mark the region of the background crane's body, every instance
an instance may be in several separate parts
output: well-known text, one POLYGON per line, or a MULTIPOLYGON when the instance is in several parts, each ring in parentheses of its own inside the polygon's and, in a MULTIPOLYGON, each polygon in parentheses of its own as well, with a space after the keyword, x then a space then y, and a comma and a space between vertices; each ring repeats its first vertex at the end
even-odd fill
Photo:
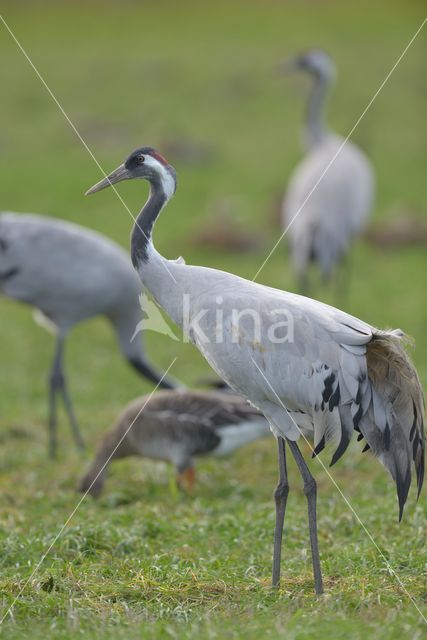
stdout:
POLYGON ((310 263, 315 263, 325 280, 330 277, 334 269, 348 253, 353 239, 363 230, 372 207, 374 192, 374 178, 372 168, 366 156, 355 144, 328 130, 323 123, 323 109, 327 93, 335 74, 334 66, 327 54, 320 50, 312 50, 296 58, 292 63, 293 68, 307 72, 311 77, 312 84, 305 127, 305 136, 308 149, 306 156, 299 164, 289 180, 283 204, 283 226, 290 241, 293 265, 300 282, 300 288, 306 291, 308 284, 308 270, 310 263))
POLYGON ((284 203, 284 227, 290 227, 288 232, 292 250, 292 259, 296 273, 303 277, 311 262, 316 264, 324 278, 329 278, 335 267, 348 252, 353 239, 364 229, 372 203, 373 191, 372 171, 364 155, 350 140, 342 147, 343 139, 337 136, 329 136, 324 142, 315 146, 299 165, 290 179, 284 203))
POLYGON ((0 237, 5 245, 0 251, 0 273, 16 266, 16 274, 1 283, 2 293, 17 300, 37 307, 57 328, 60 334, 65 335, 75 324, 102 313, 115 324, 122 339, 123 351, 130 353, 139 351, 139 343, 132 344, 127 338, 133 331, 141 315, 137 300, 142 287, 138 278, 131 268, 128 254, 115 243, 102 235, 66 221, 29 214, 3 213, 0 217, 0 237))
POLYGON ((4 295, 37 308, 57 331, 57 347, 50 379, 50 407, 51 453, 55 448, 56 414, 55 396, 58 392, 62 393, 76 440, 81 447, 82 442, 65 382, 62 366, 64 340, 74 325, 97 315, 104 315, 111 323, 116 334, 121 352, 131 365, 143 375, 157 383, 161 376, 146 362, 140 339, 130 341, 141 316, 138 296, 142 287, 125 251, 111 240, 95 232, 65 221, 31 214, 18 214, 6 212, 0 215, 0 290, 4 295))

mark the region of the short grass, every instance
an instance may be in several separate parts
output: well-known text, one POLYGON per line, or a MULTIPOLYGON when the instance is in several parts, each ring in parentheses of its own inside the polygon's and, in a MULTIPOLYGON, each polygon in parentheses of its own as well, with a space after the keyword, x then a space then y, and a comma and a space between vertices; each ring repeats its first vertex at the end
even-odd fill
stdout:
MULTIPOLYGON (((134 460, 116 463, 101 501, 85 500, 29 582, 30 576, 77 502, 76 483, 87 462, 74 452, 65 421, 61 426, 61 454, 56 463, 46 461, 45 378, 53 348, 51 337, 34 325, 28 309, 2 299, 0 324, 1 364, 1 611, 13 604, 0 630, 6 638, 224 638, 422 638, 426 628, 415 606, 426 613, 425 492, 417 505, 412 492, 404 521, 398 526, 394 488, 380 465, 355 445, 331 472, 399 578, 398 582, 317 461, 311 465, 319 482, 319 532, 326 593, 321 599, 313 596, 304 495, 294 468, 286 525, 282 588, 275 593, 269 585, 274 516, 271 495, 277 477, 274 440, 259 442, 225 461, 200 461, 198 486, 193 497, 170 492, 167 467, 134 460)), ((161 148, 183 140, 205 151, 202 163, 171 153, 180 181, 178 193, 156 229, 157 246, 168 256, 185 255, 188 262, 210 264, 252 278, 279 234, 272 206, 301 154, 298 134, 305 89, 302 79, 280 77, 275 71, 276 62, 311 44, 325 46, 339 63, 340 75, 329 111, 332 126, 344 133, 349 130, 423 19, 422 3, 388 2, 218 2, 109 3, 3 2, 3 15, 103 166, 112 169, 138 144, 153 144, 161 148), (233 220, 260 238, 260 248, 249 254, 221 252, 194 243, 193 235, 212 222, 224 207, 231 207, 233 220)), ((0 27, 1 72, 0 135, 1 208, 57 215, 100 230, 126 246, 131 220, 110 191, 86 201, 81 193, 99 178, 99 171, 9 35, 0 27)), ((370 153, 377 174, 378 192, 375 219, 385 223, 396 206, 426 216, 425 173, 425 32, 416 41, 353 136, 370 153)), ((362 243, 355 249, 348 310, 379 326, 401 326, 418 341, 414 357, 423 382, 427 383, 427 305, 425 291, 426 258, 425 247, 385 252, 362 243)), ((77 328, 69 341, 67 364, 72 393, 90 449, 127 400, 150 390, 121 361, 108 326, 100 319, 77 328)), ((147 334, 147 352, 164 369, 177 356, 173 374, 191 386, 209 370, 194 348, 147 334)), ((258 277, 261 282, 292 290, 295 283, 280 246, 258 277)), ((120 189, 131 210, 137 212, 146 187, 128 183, 120 189)), ((333 302, 332 292, 322 291, 320 296, 333 302)))

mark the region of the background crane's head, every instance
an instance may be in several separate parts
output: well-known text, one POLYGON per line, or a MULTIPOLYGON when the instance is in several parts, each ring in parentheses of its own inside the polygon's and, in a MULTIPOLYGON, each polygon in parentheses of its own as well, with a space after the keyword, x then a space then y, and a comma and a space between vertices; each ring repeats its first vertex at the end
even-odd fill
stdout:
POLYGON ((131 153, 123 163, 107 176, 89 189, 85 194, 88 195, 110 186, 123 180, 138 178, 146 180, 158 188, 161 188, 168 199, 175 193, 176 187, 176 173, 174 169, 161 154, 151 147, 141 147, 131 153))
POLYGON ((311 49, 300 54, 286 63, 287 69, 292 70, 300 70, 309 73, 314 77, 329 80, 333 80, 336 74, 336 68, 330 56, 323 49, 311 49))

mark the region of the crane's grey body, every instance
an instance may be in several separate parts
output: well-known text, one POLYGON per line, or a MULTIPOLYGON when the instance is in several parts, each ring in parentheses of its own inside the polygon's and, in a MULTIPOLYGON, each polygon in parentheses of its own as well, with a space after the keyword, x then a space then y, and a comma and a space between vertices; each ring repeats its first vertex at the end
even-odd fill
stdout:
POLYGON ((302 296, 267 287, 218 270, 165 261, 175 281, 168 279, 161 264, 164 259, 153 248, 150 258, 141 271, 143 282, 172 319, 182 326, 184 299, 189 320, 190 337, 212 367, 234 390, 247 398, 267 417, 276 436, 296 441, 301 431, 313 437, 315 447, 335 438, 340 445, 335 455, 341 456, 348 445, 355 427, 361 431, 374 451, 390 470, 404 496, 399 496, 400 501, 406 499, 412 458, 421 474, 422 437, 417 435, 423 412, 418 379, 401 346, 402 334, 398 331, 380 331, 360 320, 335 308, 302 296), (398 367, 392 379, 373 381, 373 374, 383 358, 396 359, 398 367), (252 315, 242 315, 239 323, 233 322, 233 309, 243 314, 249 307, 260 320, 260 335, 255 335, 252 315), (222 298, 221 308, 223 321, 221 341, 216 340, 216 298, 222 298), (268 334, 281 319, 284 323, 283 342, 273 343, 268 334), (419 443, 417 455, 413 455, 409 435, 415 419, 417 430, 413 435, 419 443), (396 446, 391 441, 388 452, 382 450, 388 430, 393 430, 396 446), (387 385, 395 385, 400 393, 392 394, 387 385), (415 416, 412 401, 417 405, 415 416))
POLYGON ((104 315, 113 325, 122 354, 136 368, 153 380, 161 379, 145 361, 142 346, 139 340, 130 341, 141 316, 138 296, 141 290, 141 284, 132 267, 127 253, 111 240, 95 232, 65 221, 31 214, 18 214, 6 212, 0 215, 0 290, 5 296, 36 307, 57 331, 57 349, 51 376, 51 453, 55 447, 56 410, 52 386, 66 395, 65 401, 78 443, 82 443, 65 385, 62 369, 62 357, 65 337, 75 325, 97 315, 104 315))
POLYGON ((416 372, 401 345, 402 334, 398 331, 381 331, 339 310, 308 298, 267 287, 222 271, 166 260, 154 248, 151 238, 153 225, 162 208, 173 195, 176 183, 174 170, 152 148, 143 148, 136 151, 117 169, 87 192, 97 191, 123 179, 144 178, 150 182, 150 197, 140 214, 132 233, 132 260, 145 286, 173 320, 187 330, 193 341, 218 375, 264 414, 279 442, 279 482, 276 492, 276 526, 273 568, 273 583, 278 585, 283 521, 288 491, 285 442, 289 447, 301 473, 308 502, 309 525, 316 593, 323 592, 317 543, 316 505, 316 484, 297 446, 301 431, 312 436, 317 454, 330 439, 336 438, 339 444, 333 456, 333 464, 345 452, 354 430, 360 432, 375 453, 391 473, 396 483, 401 516, 411 481, 411 464, 416 467, 418 490, 422 487, 424 467, 423 396, 416 372), (218 323, 218 308, 222 311, 218 323))
POLYGON ((105 435, 100 444, 93 464, 81 482, 80 491, 88 491, 93 495, 99 495, 103 486, 107 468, 111 460, 132 455, 171 462, 180 476, 193 467, 195 457, 208 454, 215 456, 228 455, 238 448, 259 438, 266 437, 270 432, 268 423, 263 416, 240 397, 218 392, 166 391, 159 391, 151 397, 145 396, 132 401, 122 412, 111 430, 105 435))
POLYGON ((312 76, 312 87, 309 99, 305 135, 308 151, 290 178, 283 204, 283 226, 289 238, 294 268, 299 278, 302 289, 306 288, 308 267, 312 261, 316 264, 324 278, 329 278, 335 267, 348 252, 353 239, 363 230, 373 205, 374 189, 374 178, 371 165, 364 153, 349 140, 344 144, 344 138, 328 130, 323 123, 324 100, 334 75, 333 63, 322 50, 312 50, 296 59, 294 66, 307 72, 312 76))

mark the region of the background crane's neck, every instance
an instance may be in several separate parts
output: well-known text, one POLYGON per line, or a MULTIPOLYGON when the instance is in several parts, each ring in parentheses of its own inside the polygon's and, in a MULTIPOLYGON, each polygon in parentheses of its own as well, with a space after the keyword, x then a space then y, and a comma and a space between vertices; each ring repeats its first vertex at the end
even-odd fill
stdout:
POLYGON ((322 142, 328 133, 327 129, 324 123, 324 110, 326 98, 329 88, 330 83, 329 79, 323 76, 316 76, 313 82, 308 101, 306 121, 306 136, 308 145, 310 148, 322 142))
POLYGON ((152 233, 155 222, 171 195, 166 193, 163 187, 161 180, 157 178, 153 178, 150 182, 150 191, 149 198, 138 216, 132 231, 131 238, 131 255, 133 266, 139 273, 144 264, 148 262, 150 250, 152 246, 152 233))

